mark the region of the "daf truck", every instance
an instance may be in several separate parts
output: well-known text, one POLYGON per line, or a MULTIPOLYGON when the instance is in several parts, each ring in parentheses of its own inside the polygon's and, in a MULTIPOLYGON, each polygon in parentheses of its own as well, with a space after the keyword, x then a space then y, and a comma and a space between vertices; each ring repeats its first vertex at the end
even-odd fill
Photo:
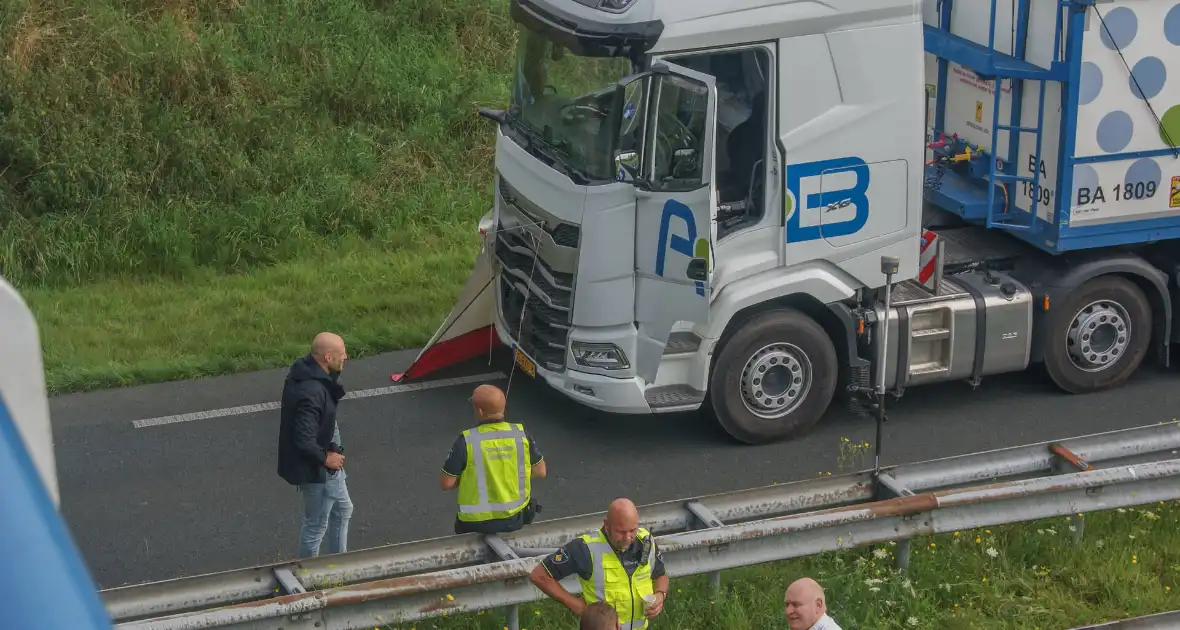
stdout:
POLYGON ((857 405, 923 385, 1041 368, 1064 391, 1079 394, 1120 386, 1147 360, 1167 365, 1180 314, 1180 6, 1166 0, 510 0, 516 50, 511 97, 504 110, 480 110, 495 127, 495 182, 492 209, 481 221, 482 249, 457 305, 411 367, 393 380, 408 381, 503 344, 513 350, 516 370, 589 407, 622 415, 705 410, 735 439, 753 444, 782 440, 809 429, 840 396, 857 405))

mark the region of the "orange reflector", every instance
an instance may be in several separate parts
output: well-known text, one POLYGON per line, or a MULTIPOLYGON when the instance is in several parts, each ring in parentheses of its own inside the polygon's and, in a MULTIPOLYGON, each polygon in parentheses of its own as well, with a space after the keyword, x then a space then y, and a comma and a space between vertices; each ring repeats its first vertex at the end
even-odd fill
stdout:
POLYGON ((864 322, 863 318, 858 320, 857 334, 859 335, 863 335, 865 326, 864 327, 864 322))
POLYGON ((1045 295, 1043 301, 1043 310, 1047 312, 1050 308, 1050 299, 1048 295, 1045 295))

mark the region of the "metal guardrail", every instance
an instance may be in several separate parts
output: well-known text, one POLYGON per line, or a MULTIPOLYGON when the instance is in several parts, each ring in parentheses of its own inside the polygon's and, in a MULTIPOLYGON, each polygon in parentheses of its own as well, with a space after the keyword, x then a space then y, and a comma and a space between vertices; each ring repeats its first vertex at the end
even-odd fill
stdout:
POLYGON ((1071 630, 1096 630, 1100 629, 1117 630, 1175 630, 1180 627, 1180 610, 1158 614, 1072 628, 1071 630))
MULTIPOLYGON (((721 570, 892 540, 900 541, 897 555, 904 564, 910 537, 962 529, 1003 524, 1180 498, 1180 459, 1152 462, 1180 450, 1180 424, 1170 423, 884 468, 879 477, 868 471, 640 507, 641 524, 656 533, 671 577, 709 573, 716 583, 721 570)), ((516 627, 515 606, 544 597, 526 578, 537 557, 600 525, 602 513, 535 523, 519 532, 486 538, 478 535, 451 536, 305 560, 106 590, 101 594, 120 629, 265 628, 269 630, 370 628, 379 622, 390 623, 509 606, 509 626, 516 627)), ((566 589, 578 592, 577 580, 567 579, 566 589)))

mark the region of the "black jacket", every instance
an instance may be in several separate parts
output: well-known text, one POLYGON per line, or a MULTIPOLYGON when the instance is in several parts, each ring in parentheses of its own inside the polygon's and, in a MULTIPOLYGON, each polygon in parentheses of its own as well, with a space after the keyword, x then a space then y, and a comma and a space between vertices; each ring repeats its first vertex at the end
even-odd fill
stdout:
POLYGON ((278 475, 291 484, 325 483, 327 470, 324 465, 328 452, 339 448, 331 442, 335 431, 337 403, 345 394, 344 388, 317 364, 308 354, 296 361, 291 367, 286 378, 282 396, 278 451, 278 475))

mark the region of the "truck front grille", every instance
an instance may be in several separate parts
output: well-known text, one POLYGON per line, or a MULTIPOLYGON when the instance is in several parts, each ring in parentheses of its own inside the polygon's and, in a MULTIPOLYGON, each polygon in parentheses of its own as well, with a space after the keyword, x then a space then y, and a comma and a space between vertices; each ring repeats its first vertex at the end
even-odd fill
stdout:
POLYGON ((560 221, 528 199, 501 177, 498 188, 501 212, 508 217, 508 230, 502 222, 497 221, 493 254, 499 266, 497 282, 501 312, 510 336, 515 339, 520 349, 536 360, 541 367, 554 372, 565 371, 568 338, 572 320, 573 295, 580 231, 578 226, 560 221))
POLYGON ((570 322, 569 311, 563 311, 549 306, 538 296, 529 294, 524 282, 503 271, 499 275, 500 302, 505 323, 521 349, 548 370, 557 372, 564 371, 570 322))
POLYGON ((503 266, 504 273, 511 275, 514 281, 530 281, 531 290, 543 294, 547 302, 560 310, 568 311, 572 306, 574 279, 573 274, 556 272, 537 256, 536 252, 528 243, 528 239, 514 231, 497 231, 495 254, 503 266))
POLYGON ((530 222, 539 224, 544 231, 551 237, 557 246, 568 248, 577 249, 580 242, 580 226, 562 222, 545 214, 532 202, 522 196, 504 177, 500 176, 498 180, 498 191, 502 202, 510 205, 530 222))

